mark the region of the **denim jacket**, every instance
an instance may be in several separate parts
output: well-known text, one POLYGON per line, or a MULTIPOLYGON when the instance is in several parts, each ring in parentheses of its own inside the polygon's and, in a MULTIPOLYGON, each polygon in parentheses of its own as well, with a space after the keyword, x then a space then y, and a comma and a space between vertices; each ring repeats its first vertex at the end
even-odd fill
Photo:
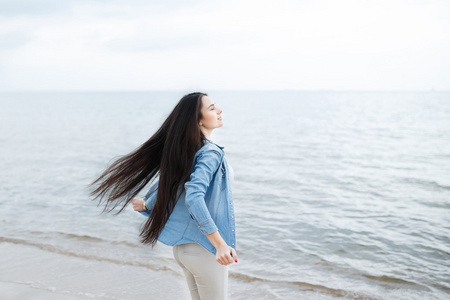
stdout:
MULTIPOLYGON (((234 212, 228 165, 224 155, 223 147, 205 139, 204 146, 199 149, 195 155, 190 178, 184 185, 184 190, 181 186, 178 191, 178 200, 175 207, 158 239, 162 243, 171 246, 193 242, 199 244, 212 253, 216 255, 216 250, 205 235, 218 231, 226 243, 231 247, 236 248, 234 212)), ((148 217, 156 201, 158 182, 152 185, 145 198, 147 210, 139 212, 148 217)))

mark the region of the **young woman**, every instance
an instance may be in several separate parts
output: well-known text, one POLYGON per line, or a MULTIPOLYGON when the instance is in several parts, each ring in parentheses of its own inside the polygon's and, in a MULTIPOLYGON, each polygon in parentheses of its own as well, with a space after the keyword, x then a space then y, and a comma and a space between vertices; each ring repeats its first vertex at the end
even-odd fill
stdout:
POLYGON ((222 110, 216 106, 213 100, 203 93, 191 93, 182 98, 156 133, 147 141, 131 153, 117 160, 95 181, 90 185, 100 185, 90 194, 106 205, 104 211, 110 212, 120 205, 120 214, 131 201, 134 210, 148 216, 140 234, 142 243, 154 246, 158 240, 167 245, 173 246, 174 257, 183 270, 189 287, 192 299, 227 299, 228 271, 227 266, 237 261, 234 214, 230 182, 233 178, 233 173, 224 156, 223 148, 210 140, 211 133, 216 128, 223 127, 222 110), (144 199, 134 197, 153 179, 152 185, 144 199))

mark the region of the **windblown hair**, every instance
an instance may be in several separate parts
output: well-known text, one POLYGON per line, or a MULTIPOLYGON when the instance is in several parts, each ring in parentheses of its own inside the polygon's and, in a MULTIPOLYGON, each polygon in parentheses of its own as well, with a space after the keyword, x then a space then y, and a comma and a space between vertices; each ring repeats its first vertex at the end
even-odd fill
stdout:
POLYGON ((189 180, 195 154, 203 145, 202 138, 205 138, 199 127, 199 122, 202 117, 201 109, 202 105, 202 97, 208 94, 196 92, 184 96, 178 103, 162 125, 152 137, 132 152, 116 160, 93 182, 89 186, 100 184, 89 194, 96 197, 92 200, 98 199, 98 205, 105 204, 103 212, 110 212, 119 206, 122 206, 116 214, 121 213, 132 199, 151 181, 159 175, 159 179, 157 191, 157 200, 147 221, 142 228, 140 235, 141 243, 155 245, 159 236, 173 211, 177 200, 177 192, 179 187, 189 180))

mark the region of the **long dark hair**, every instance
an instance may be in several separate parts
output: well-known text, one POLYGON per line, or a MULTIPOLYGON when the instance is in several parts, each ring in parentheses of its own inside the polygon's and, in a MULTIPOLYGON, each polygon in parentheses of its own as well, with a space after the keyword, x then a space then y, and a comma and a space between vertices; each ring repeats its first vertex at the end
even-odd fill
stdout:
POLYGON ((199 123, 202 117, 201 109, 202 105, 202 97, 208 94, 196 92, 186 95, 181 99, 156 133, 143 144, 130 153, 118 159, 103 172, 99 178, 92 182, 89 186, 101 184, 89 194, 99 200, 98 205, 105 204, 103 212, 111 212, 118 206, 122 206, 117 214, 121 213, 132 199, 153 179, 159 175, 159 179, 157 191, 157 200, 147 221, 142 228, 140 235, 141 243, 155 245, 160 234, 174 209, 177 199, 178 188, 189 179, 196 151, 203 146, 203 140, 204 136, 200 130, 199 123))

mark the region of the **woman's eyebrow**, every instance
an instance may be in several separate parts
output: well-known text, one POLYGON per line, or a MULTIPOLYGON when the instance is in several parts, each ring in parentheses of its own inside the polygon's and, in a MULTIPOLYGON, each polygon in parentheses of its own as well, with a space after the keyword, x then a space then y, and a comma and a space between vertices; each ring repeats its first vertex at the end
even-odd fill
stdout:
POLYGON ((210 105, 209 104, 208 109, 211 108, 209 107, 216 105, 214 103, 210 105))

